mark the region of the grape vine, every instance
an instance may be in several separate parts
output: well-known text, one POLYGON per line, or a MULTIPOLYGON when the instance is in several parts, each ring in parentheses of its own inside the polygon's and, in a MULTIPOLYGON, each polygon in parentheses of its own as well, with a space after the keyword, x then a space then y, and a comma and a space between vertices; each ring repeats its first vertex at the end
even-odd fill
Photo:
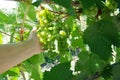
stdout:
POLYGON ((7 13, 3 10, 0 10, 0 43, 3 44, 3 39, 6 35, 10 37, 8 43, 19 42, 20 40, 20 34, 22 34, 23 40, 26 40, 33 26, 37 26, 37 33, 39 37, 40 43, 44 45, 42 47, 45 51, 37 55, 35 55, 5 72, 6 73, 0 74, 0 80, 21 80, 19 79, 26 80, 119 80, 120 78, 119 74, 120 64, 120 27, 119 29, 120 23, 120 1, 118 0, 62 0, 38 0, 34 1, 30 0, 14 0, 18 2, 18 7, 13 10, 15 14, 7 13), (27 10, 27 12, 24 11, 27 10))

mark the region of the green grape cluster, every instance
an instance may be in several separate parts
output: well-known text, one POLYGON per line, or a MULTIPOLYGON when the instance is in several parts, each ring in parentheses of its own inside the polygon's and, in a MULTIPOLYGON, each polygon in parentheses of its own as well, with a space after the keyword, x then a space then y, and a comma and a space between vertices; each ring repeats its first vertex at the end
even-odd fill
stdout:
POLYGON ((50 55, 48 54, 49 57, 50 56, 55 57, 59 55, 64 54, 68 47, 67 40, 69 34, 67 33, 69 33, 68 28, 70 27, 66 27, 64 21, 60 20, 62 19, 57 19, 55 18, 59 16, 54 14, 53 13, 46 9, 44 9, 37 13, 37 17, 39 22, 39 31, 40 43, 41 41, 44 45, 45 50, 47 50, 47 54, 48 53, 50 53, 50 55))

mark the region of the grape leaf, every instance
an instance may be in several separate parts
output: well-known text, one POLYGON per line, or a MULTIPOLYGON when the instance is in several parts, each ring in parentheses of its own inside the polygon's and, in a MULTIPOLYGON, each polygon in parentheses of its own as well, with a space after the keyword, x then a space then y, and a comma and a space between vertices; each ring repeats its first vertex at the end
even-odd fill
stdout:
POLYGON ((16 14, 15 13, 13 14, 8 14, 8 18, 6 23, 11 24, 15 23, 16 21, 16 14))
POLYGON ((120 14, 119 14, 116 16, 112 17, 113 24, 114 23, 116 26, 118 31, 120 32, 120 22, 119 24, 120 20, 120 14))
POLYGON ((3 75, 7 75, 17 77, 19 76, 20 72, 18 67, 13 67, 15 68, 12 68, 4 73, 3 74, 3 75))
POLYGON ((38 64, 38 60, 37 62, 38 59, 34 60, 35 61, 37 61, 36 63, 29 61, 29 59, 26 61, 24 61, 23 65, 26 71, 31 74, 30 77, 35 80, 41 80, 43 74, 40 67, 40 64, 38 64))
POLYGON ((20 2, 19 5, 19 9, 21 13, 19 15, 21 16, 22 20, 25 15, 25 10, 26 12, 28 8, 27 16, 33 21, 36 21, 36 16, 35 7, 33 5, 29 5, 23 2, 20 2))
POLYGON ((30 58, 29 57, 29 61, 33 64, 41 64, 45 62, 44 55, 42 53, 40 54, 35 55, 30 58))
POLYGON ((76 64, 75 69, 76 71, 80 71, 79 78, 78 76, 79 79, 77 80, 85 80, 85 78, 90 76, 96 73, 96 72, 101 70, 105 65, 105 63, 104 65, 102 61, 97 55, 93 54, 90 54, 90 53, 86 51, 83 51, 78 55, 79 59, 76 64))
POLYGON ((53 1, 57 4, 58 4, 68 9, 72 7, 71 5, 71 1, 73 0, 51 0, 53 1))
POLYGON ((104 0, 96 0, 96 5, 98 9, 103 9, 105 6, 104 2, 106 1, 104 0))
POLYGON ((23 62, 22 65, 24 66, 25 70, 25 71, 30 72, 32 71, 32 67, 33 67, 31 62, 30 62, 27 60, 23 62))
POLYGON ((87 9, 94 5, 95 4, 95 0, 90 1, 92 0, 78 0, 81 2, 83 9, 87 9))
POLYGON ((0 30, 5 30, 4 24, 0 24, 0 30))
POLYGON ((120 48, 116 48, 116 50, 115 50, 117 54, 116 55, 116 61, 119 61, 120 59, 120 48))
POLYGON ((109 42, 115 46, 119 47, 120 46, 120 42, 119 38, 118 31, 115 24, 110 21, 104 21, 106 20, 100 21, 100 24, 99 25, 104 28, 101 28, 101 35, 105 37, 109 42))
POLYGON ((32 4, 37 7, 38 7, 43 0, 37 0, 33 3, 32 4))
POLYGON ((8 17, 5 13, 0 10, 0 22, 7 22, 8 18, 8 17))
POLYGON ((80 37, 79 28, 77 28, 73 31, 72 31, 71 35, 72 35, 71 43, 73 48, 79 47, 80 48, 84 48, 83 40, 81 36, 80 37))
POLYGON ((120 78, 120 63, 118 64, 113 67, 113 73, 112 71, 113 75, 113 80, 119 80, 120 78))
POLYGON ((95 5, 99 8, 103 8, 104 6, 103 2, 105 1, 103 0, 78 0, 81 2, 83 10, 84 9, 88 9, 94 6, 95 5))
POLYGON ((40 69, 40 64, 44 63, 45 62, 43 54, 41 53, 42 54, 35 55, 27 60, 28 61, 24 61, 23 65, 27 72, 32 73, 31 75, 31 79, 32 78, 35 80, 40 80, 41 77, 40 76, 42 73, 40 69))
POLYGON ((117 4, 117 6, 120 10, 120 0, 115 0, 117 4))
POLYGON ((68 62, 66 61, 71 61, 72 60, 72 56, 71 53, 66 52, 63 57, 62 55, 60 58, 60 62, 63 63, 68 62))
POLYGON ((6 79, 3 79, 3 75, 0 74, 0 80, 4 80, 6 79))
POLYGON ((62 6, 66 8, 68 12, 72 15, 75 15, 75 12, 72 6, 71 5, 71 1, 73 0, 51 0, 53 1, 57 4, 62 6))
POLYGON ((112 71, 113 67, 110 65, 106 65, 108 66, 105 66, 101 73, 101 76, 106 80, 108 80, 112 75, 112 71))
POLYGON ((85 30, 83 38, 84 39, 84 43, 88 44, 92 52, 98 55, 99 55, 100 58, 104 60, 108 60, 111 55, 112 50, 111 47, 112 44, 116 46, 119 46, 120 45, 118 32, 116 28, 112 22, 104 20, 100 20, 102 21, 99 21, 90 26, 85 30))
POLYGON ((69 27, 67 31, 70 32, 72 31, 73 27, 75 24, 74 19, 75 21, 75 18, 71 16, 69 16, 64 22, 64 26, 65 24, 68 28, 69 27))
POLYGON ((48 72, 48 71, 44 73, 44 80, 69 80, 72 76, 72 71, 70 71, 70 62, 65 62, 67 63, 63 63, 56 66, 52 68, 50 72, 48 72))
POLYGON ((40 77, 39 65, 34 65, 33 69, 32 67, 32 73, 31 71, 32 75, 31 73, 31 78, 35 80, 41 80, 40 77))
POLYGON ((31 4, 28 11, 28 15, 31 20, 36 21, 36 16, 35 7, 32 5, 31 4))

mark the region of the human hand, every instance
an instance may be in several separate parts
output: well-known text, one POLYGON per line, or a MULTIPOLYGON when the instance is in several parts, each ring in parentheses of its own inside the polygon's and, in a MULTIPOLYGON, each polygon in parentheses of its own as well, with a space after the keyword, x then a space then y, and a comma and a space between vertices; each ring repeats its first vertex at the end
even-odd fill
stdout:
POLYGON ((39 41, 39 39, 36 32, 36 28, 33 28, 31 32, 30 33, 29 39, 33 45, 32 48, 33 46, 35 50, 35 54, 37 54, 44 51, 42 48, 42 45, 39 41))

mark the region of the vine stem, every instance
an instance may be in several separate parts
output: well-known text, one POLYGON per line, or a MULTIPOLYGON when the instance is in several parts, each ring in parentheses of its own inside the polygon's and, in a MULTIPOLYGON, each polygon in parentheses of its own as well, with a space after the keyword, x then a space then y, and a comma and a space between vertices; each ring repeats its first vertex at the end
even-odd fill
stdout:
MULTIPOLYGON (((26 4, 27 6, 25 11, 24 14, 23 21, 21 25, 20 36, 20 41, 23 41, 24 36, 23 38, 24 31, 25 23, 27 16, 28 10, 29 12, 29 6, 30 6, 27 2, 26 4)), ((22 76, 23 78, 23 80, 27 80, 26 79, 24 72, 21 67, 23 65, 21 64, 20 63, 20 68, 19 68, 22 76)))
POLYGON ((26 10, 25 10, 23 19, 22 28, 24 28, 25 24, 25 19, 26 21, 27 14, 29 10, 29 6, 31 6, 27 3, 26 2, 27 5, 26 10))
POLYGON ((27 2, 26 4, 27 6, 25 11, 24 14, 23 21, 21 25, 20 36, 20 41, 23 41, 23 35, 24 31, 25 23, 27 16, 28 10, 29 12, 29 6, 30 6, 27 2))
MULTIPOLYGON (((5 32, 1 31, 0 32, 0 33, 4 34, 8 36, 12 36, 11 35, 5 32)), ((19 41, 19 39, 15 37, 12 37, 15 39, 19 41)))
POLYGON ((23 78, 23 80, 27 80, 26 79, 25 75, 21 67, 21 64, 19 70, 20 68, 20 72, 23 78))

